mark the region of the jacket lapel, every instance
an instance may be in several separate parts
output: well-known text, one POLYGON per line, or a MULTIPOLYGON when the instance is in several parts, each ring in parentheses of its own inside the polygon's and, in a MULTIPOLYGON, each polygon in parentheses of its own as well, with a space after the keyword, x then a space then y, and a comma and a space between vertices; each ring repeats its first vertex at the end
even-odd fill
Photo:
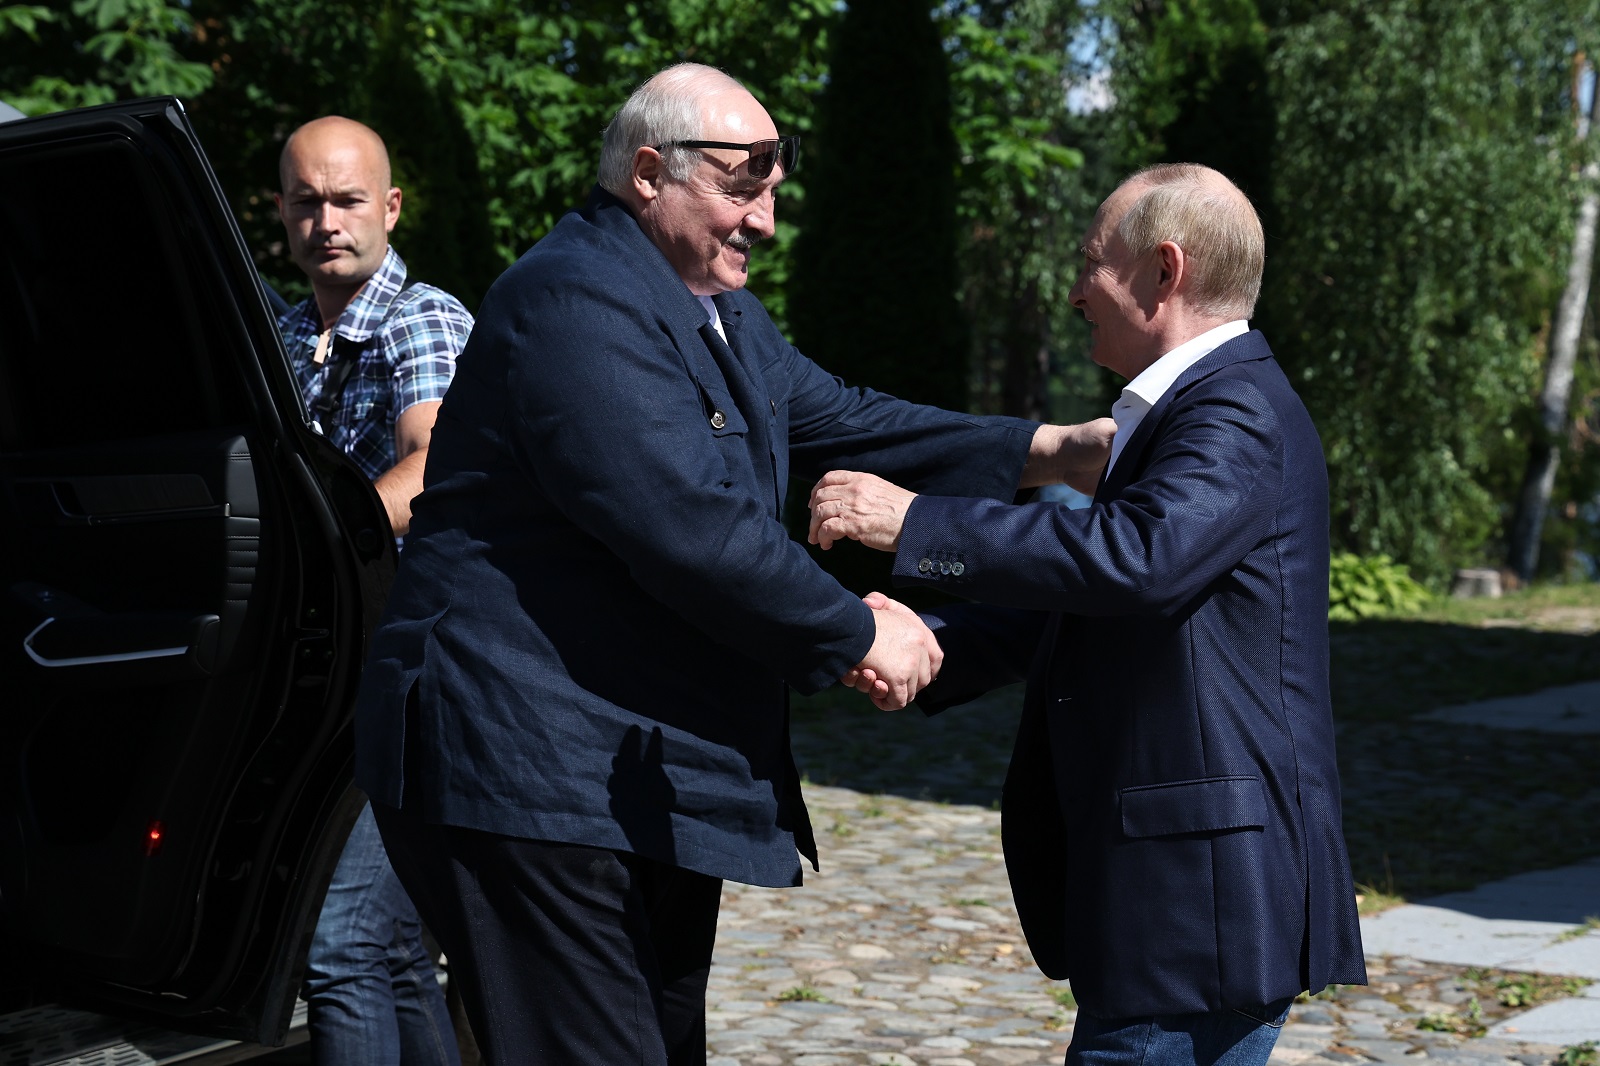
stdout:
POLYGON ((724 295, 714 298, 729 340, 726 344, 709 322, 704 308, 641 228, 621 200, 595 186, 582 214, 594 227, 626 248, 626 256, 645 286, 653 311, 661 316, 690 365, 691 374, 710 376, 713 364, 722 382, 707 381, 706 385, 723 385, 748 426, 746 442, 755 476, 763 483, 779 514, 782 508, 784 486, 778 485, 770 424, 766 416, 769 403, 762 379, 737 352, 741 315, 724 295), (710 366, 697 348, 710 355, 710 366))
POLYGON ((1252 331, 1225 342, 1185 371, 1161 397, 1143 419, 1124 447, 1115 466, 1103 476, 1094 498, 1096 504, 1118 498, 1137 472, 1142 472, 1146 464, 1143 455, 1161 421, 1174 400, 1194 384, 1223 368, 1236 363, 1270 358, 1273 353, 1259 330, 1252 331))

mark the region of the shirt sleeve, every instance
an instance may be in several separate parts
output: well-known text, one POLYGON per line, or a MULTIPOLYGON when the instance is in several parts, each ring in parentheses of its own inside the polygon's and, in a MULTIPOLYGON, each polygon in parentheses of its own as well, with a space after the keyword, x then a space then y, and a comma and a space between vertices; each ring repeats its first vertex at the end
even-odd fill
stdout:
POLYGON ((442 400, 454 375, 456 359, 464 347, 474 324, 473 317, 459 301, 442 291, 428 287, 427 291, 384 327, 385 358, 391 369, 392 414, 396 418, 407 409, 417 404, 442 400))

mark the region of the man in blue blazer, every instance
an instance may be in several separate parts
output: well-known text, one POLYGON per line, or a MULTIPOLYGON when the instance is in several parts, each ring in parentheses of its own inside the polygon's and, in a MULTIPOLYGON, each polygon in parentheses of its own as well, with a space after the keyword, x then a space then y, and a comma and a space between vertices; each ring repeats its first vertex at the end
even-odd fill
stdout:
POLYGON ((1020 917, 1037 963, 1050 977, 1069 979, 1080 1007, 1067 1063, 1258 1066, 1266 1061, 1295 995, 1366 978, 1344 835, 1327 680, 1328 506, 1324 456, 1313 424, 1261 335, 1247 329, 1262 271, 1262 228, 1247 198, 1215 170, 1176 164, 1134 174, 1100 207, 1083 242, 1084 266, 1070 297, 1092 325, 1092 358, 1130 381, 1112 412, 1118 425, 1108 472, 1088 509, 919 496, 865 474, 826 474, 812 494, 812 538, 826 547, 844 536, 896 552, 895 581, 933 585, 981 602, 931 613, 946 658, 938 680, 918 699, 931 711, 962 702, 999 684, 1027 678, 1024 714, 1002 802, 1005 853, 1020 917))
POLYGON ((772 235, 775 189, 796 163, 797 146, 735 80, 704 66, 667 69, 637 90, 604 134, 598 189, 498 280, 486 297, 435 426, 425 480, 385 619, 375 637, 357 708, 357 783, 369 793, 395 867, 448 955, 479 1043, 490 1062, 679 1064, 705 1062, 704 1002, 722 878, 771 887, 800 884, 798 850, 817 861, 789 745, 785 685, 813 693, 860 667, 872 671, 881 705, 902 707, 937 670, 940 652, 923 622, 900 604, 871 609, 818 568, 787 534, 780 514, 791 470, 810 479, 839 465, 870 469, 934 491, 1011 498, 1019 486, 1099 474, 1110 439, 1109 421, 1074 428, 953 414, 843 385, 788 345, 743 283, 752 245, 772 235))

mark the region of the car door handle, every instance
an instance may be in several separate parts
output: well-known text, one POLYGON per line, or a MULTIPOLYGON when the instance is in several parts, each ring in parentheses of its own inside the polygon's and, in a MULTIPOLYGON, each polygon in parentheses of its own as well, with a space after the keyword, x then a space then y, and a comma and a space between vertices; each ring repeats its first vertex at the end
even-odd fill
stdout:
MULTIPOLYGON (((72 618, 48 617, 23 638, 23 650, 34 663, 49 668, 105 664, 183 656, 213 645, 219 618, 214 614, 193 615, 164 612, 157 614, 133 613, 72 618)), ((209 664, 196 661, 204 670, 209 664)))

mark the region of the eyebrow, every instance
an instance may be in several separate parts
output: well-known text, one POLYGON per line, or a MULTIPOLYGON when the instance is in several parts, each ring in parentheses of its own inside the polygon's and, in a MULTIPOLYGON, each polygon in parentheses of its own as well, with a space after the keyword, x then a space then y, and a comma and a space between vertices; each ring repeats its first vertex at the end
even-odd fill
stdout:
POLYGON ((321 191, 308 183, 295 185, 290 191, 289 195, 310 195, 322 198, 331 198, 360 195, 368 195, 368 190, 360 186, 344 187, 321 191))

